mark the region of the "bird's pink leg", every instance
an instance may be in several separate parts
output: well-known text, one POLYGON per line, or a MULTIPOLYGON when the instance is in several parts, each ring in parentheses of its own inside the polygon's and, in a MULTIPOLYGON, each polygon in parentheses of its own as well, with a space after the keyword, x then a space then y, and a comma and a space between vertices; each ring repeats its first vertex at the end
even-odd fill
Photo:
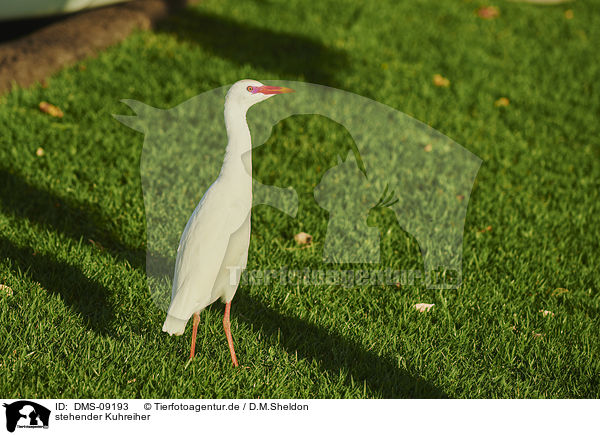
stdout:
POLYGON ((226 304, 224 317, 223 318, 223 324, 227 338, 229 348, 233 365, 238 368, 238 363, 235 352, 230 327, 230 315, 231 301, 226 304))
POLYGON ((190 360, 194 358, 195 352, 195 346, 196 342, 197 330, 200 319, 199 313, 194 313, 192 338, 190 354, 190 360))

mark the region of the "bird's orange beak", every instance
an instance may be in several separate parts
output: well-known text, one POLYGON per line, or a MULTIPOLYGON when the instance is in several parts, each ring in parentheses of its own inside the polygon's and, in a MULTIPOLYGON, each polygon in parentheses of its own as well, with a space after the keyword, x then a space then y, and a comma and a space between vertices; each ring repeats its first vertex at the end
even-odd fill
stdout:
POLYGON ((272 94, 276 94, 291 93, 295 92, 293 89, 285 87, 273 86, 262 86, 258 88, 256 88, 254 93, 260 93, 268 95, 272 94))

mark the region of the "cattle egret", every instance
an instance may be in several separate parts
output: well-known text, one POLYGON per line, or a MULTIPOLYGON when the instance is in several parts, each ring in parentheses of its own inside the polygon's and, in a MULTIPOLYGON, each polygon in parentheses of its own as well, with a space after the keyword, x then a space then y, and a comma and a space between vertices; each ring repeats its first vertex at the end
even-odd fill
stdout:
POLYGON ((238 288, 241 271, 246 268, 250 235, 250 213, 252 204, 251 137, 246 118, 247 110, 252 106, 277 94, 290 93, 292 89, 275 86, 266 86, 256 80, 241 80, 232 85, 225 98, 224 118, 228 137, 228 142, 223 164, 219 176, 205 193, 187 223, 181 237, 177 253, 170 306, 162 330, 170 334, 182 335, 190 317, 194 316, 190 356, 190 360, 194 357, 196 337, 200 311, 220 298, 226 304, 223 323, 233 365, 238 366, 230 329, 230 314, 231 302, 238 288))

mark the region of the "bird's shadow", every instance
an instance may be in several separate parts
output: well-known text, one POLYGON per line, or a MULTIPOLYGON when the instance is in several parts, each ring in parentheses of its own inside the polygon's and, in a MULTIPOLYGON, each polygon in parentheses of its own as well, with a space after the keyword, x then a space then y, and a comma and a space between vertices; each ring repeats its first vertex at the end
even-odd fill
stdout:
POLYGON ((283 32, 278 32, 235 21, 216 15, 200 11, 192 7, 176 12, 158 25, 157 31, 174 35, 178 38, 198 45, 218 57, 224 58, 241 66, 250 64, 259 69, 275 73, 279 79, 302 77, 311 82, 335 86, 335 73, 348 67, 349 59, 344 51, 328 46, 317 40, 306 36, 283 32))
POLYGON ((370 390, 385 398, 448 398, 445 393, 424 379, 410 375, 389 358, 375 355, 352 341, 335 332, 300 319, 277 312, 260 301, 243 291, 238 291, 235 301, 236 310, 233 314, 240 321, 258 328, 266 335, 278 338, 280 344, 290 353, 297 353, 299 358, 316 359, 322 369, 335 376, 341 369, 346 370, 356 384, 360 385, 364 382, 370 390))

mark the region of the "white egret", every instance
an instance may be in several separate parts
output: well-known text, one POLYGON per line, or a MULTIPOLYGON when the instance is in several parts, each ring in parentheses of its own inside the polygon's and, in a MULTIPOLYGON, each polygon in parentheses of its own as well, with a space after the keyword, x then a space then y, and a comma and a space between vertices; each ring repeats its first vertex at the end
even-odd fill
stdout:
POLYGON ((187 223, 180 240, 176 261, 170 306, 162 330, 170 334, 182 335, 190 317, 194 316, 190 358, 194 357, 199 314, 203 309, 220 298, 226 304, 223 322, 233 365, 238 366, 230 329, 230 314, 231 302, 238 288, 241 271, 246 268, 250 235, 250 218, 252 202, 251 136, 246 119, 247 110, 252 106, 277 94, 294 92, 290 88, 264 85, 256 80, 241 80, 232 85, 226 96, 224 114, 228 140, 224 161, 218 178, 205 193, 187 223), (232 269, 238 272, 231 274, 232 269))

